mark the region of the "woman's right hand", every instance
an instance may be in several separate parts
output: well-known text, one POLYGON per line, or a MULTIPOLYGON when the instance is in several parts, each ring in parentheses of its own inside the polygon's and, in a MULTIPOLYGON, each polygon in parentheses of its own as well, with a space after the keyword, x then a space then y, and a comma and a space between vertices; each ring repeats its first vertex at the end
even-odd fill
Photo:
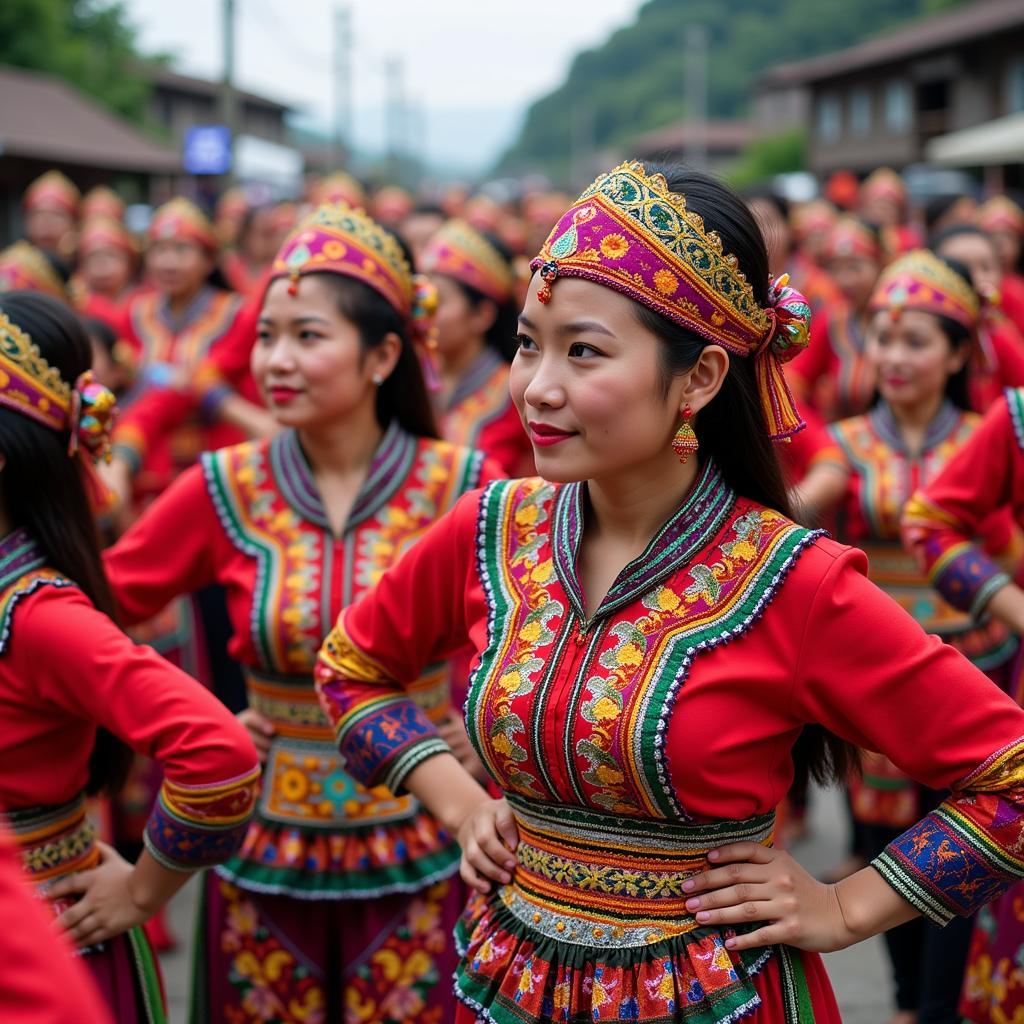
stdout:
POLYGON ((237 719, 246 728, 256 747, 260 763, 265 764, 272 740, 275 734, 275 728, 269 720, 255 709, 247 708, 237 714, 237 719))
POLYGON ((458 830, 457 839, 462 850, 461 877, 471 887, 484 894, 490 891, 492 881, 508 884, 516 864, 514 853, 518 844, 518 832, 513 815, 505 799, 484 801, 473 809, 464 820, 458 830))

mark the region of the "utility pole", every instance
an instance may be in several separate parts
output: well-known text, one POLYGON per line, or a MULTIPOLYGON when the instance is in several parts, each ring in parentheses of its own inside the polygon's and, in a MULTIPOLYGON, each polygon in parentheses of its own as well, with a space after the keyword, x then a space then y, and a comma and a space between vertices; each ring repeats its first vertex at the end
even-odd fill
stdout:
POLYGON ((684 136, 684 154, 686 162, 701 169, 707 162, 707 63, 708 35, 704 26, 694 25, 687 28, 686 43, 685 70, 686 130, 684 136))
MULTIPOLYGON (((234 86, 235 64, 235 0, 222 0, 223 76, 220 95, 221 119, 229 131, 231 152, 235 154, 235 144, 238 127, 238 113, 237 98, 234 86)), ((232 155, 232 165, 226 177, 229 185, 234 182, 234 160, 232 155)))
POLYGON ((338 5, 334 11, 334 130, 332 135, 331 158, 332 167, 336 168, 349 163, 352 143, 352 92, 351 57, 352 53, 351 8, 347 5, 338 5))

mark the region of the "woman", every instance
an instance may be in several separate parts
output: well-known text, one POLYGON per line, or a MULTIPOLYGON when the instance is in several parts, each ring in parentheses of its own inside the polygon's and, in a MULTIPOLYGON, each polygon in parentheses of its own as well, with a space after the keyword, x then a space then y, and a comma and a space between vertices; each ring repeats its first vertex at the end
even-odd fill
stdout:
POLYGON ((79 190, 67 177, 57 170, 50 170, 35 180, 26 191, 23 200, 25 238, 31 244, 42 250, 67 259, 73 256, 75 245, 74 229, 77 223, 81 196, 79 190))
POLYGON ((1022 249, 1024 245, 1024 212, 1018 202, 1005 195, 999 195, 988 200, 978 209, 976 221, 978 227, 990 235, 997 251, 1002 274, 999 290, 1001 306, 1020 331, 1024 332, 1024 276, 1022 264, 1022 249))
POLYGON ((864 556, 793 524, 770 439, 790 436, 799 426, 780 365, 805 343, 807 307, 794 293, 768 285, 765 245, 747 208, 725 185, 693 172, 666 178, 629 162, 600 177, 558 222, 540 256, 523 312, 511 386, 544 479, 500 482, 466 498, 361 600, 343 613, 322 650, 316 683, 350 771, 365 782, 415 794, 460 838, 464 878, 478 890, 459 927, 463 958, 455 980, 462 1021, 530 1022, 567 1021, 839 1021, 819 956, 924 913, 942 923, 990 898, 1024 867, 1008 849, 1016 837, 989 826, 994 812, 1020 819, 1024 713, 955 651, 932 638, 863 577, 864 556), (882 751, 932 787, 955 785, 956 797, 897 840, 874 865, 831 887, 815 881, 786 854, 770 849, 774 809, 794 778, 794 761, 818 775, 846 771, 851 743, 882 751), (462 769, 405 691, 425 663, 468 637, 477 652, 466 710, 471 739, 505 799, 492 800, 462 769), (976 885, 943 874, 945 863, 963 865, 976 885), (908 731, 907 704, 922 708, 908 731))
MULTIPOLYGON (((926 631, 942 638, 1005 688, 1018 642, 1003 624, 986 616, 976 618, 945 603, 900 545, 900 513, 913 492, 934 477, 974 431, 979 418, 968 410, 968 364, 979 319, 979 300, 961 265, 952 265, 921 249, 898 259, 883 272, 870 304, 872 312, 865 353, 878 382, 878 400, 869 413, 830 425, 831 447, 820 453, 801 491, 817 511, 838 503, 835 536, 868 554, 869 578, 913 616, 926 631)), ((954 1021, 970 932, 968 921, 941 931, 916 920, 885 934, 895 978, 897 1014, 892 1021, 954 1021)), ((868 856, 876 856, 938 800, 880 755, 864 751, 864 778, 851 780, 852 812, 868 856)), ((1003 514, 981 524, 987 552, 1012 564, 1020 553, 1020 535, 1003 514)))
POLYGON ((19 845, 26 873, 78 946, 115 1019, 124 1024, 165 1019, 155 964, 140 927, 197 870, 230 857, 242 841, 253 802, 258 769, 254 746, 243 728, 208 692, 147 648, 135 646, 107 616, 114 609, 103 572, 88 497, 83 453, 102 454, 113 405, 112 396, 89 379, 90 344, 72 312, 53 300, 27 293, 4 295, 0 309, 0 358, 4 383, 0 393, 0 610, 0 714, 4 740, 0 747, 0 804, 3 820, 19 845), (131 756, 126 745, 162 763, 166 777, 146 828, 145 848, 133 866, 96 840, 85 814, 85 794, 116 790, 131 756))
POLYGON ((831 307, 813 321, 809 347, 805 357, 788 372, 796 392, 808 405, 815 419, 819 417, 827 422, 862 413, 871 404, 875 383, 864 356, 864 337, 869 317, 867 305, 886 259, 878 229, 868 222, 847 217, 839 220, 829 235, 826 251, 826 270, 842 293, 843 303, 831 307))
POLYGON ((915 249, 921 244, 921 239, 915 226, 909 221, 909 199, 906 186, 899 174, 887 167, 881 167, 872 172, 861 184, 859 195, 859 212, 866 220, 880 226, 886 250, 890 256, 894 257, 915 249))
POLYGON ((931 241, 930 246, 939 256, 956 261, 965 266, 982 301, 977 334, 977 343, 973 349, 969 366, 969 390, 972 407, 978 411, 985 411, 998 400, 1005 388, 1024 385, 1024 338, 1002 309, 1001 275, 997 251, 991 237, 978 227, 971 225, 957 225, 938 233, 931 241))
MULTIPOLYGON (((456 962, 446 938, 459 910, 455 842, 415 800, 360 786, 345 772, 311 683, 317 651, 339 610, 368 588, 463 492, 495 476, 481 455, 438 440, 417 353, 428 326, 423 295, 396 240, 357 209, 325 206, 289 237, 275 261, 252 358, 254 376, 281 431, 274 437, 205 454, 200 465, 184 473, 107 554, 107 566, 122 617, 130 623, 145 618, 172 598, 218 581, 224 586, 234 635, 229 649, 247 673, 248 709, 241 716, 255 738, 267 768, 259 809, 240 853, 207 879, 193 1021, 219 1022, 258 1012, 275 1021, 338 1020, 358 1010, 364 1020, 394 1019, 419 1024, 450 1019, 451 994, 444 982, 456 962)), ((434 720, 445 724, 451 713, 447 667, 438 661, 416 683, 418 698, 434 720)), ((444 730, 458 742, 459 723, 444 730)))
POLYGON ((508 364, 514 351, 517 309, 513 298, 514 274, 509 259, 497 241, 460 220, 450 220, 431 238, 421 259, 422 268, 437 289, 439 301, 437 318, 441 413, 439 417, 442 434, 452 443, 480 449, 508 474, 517 474, 530 464, 530 444, 508 393, 508 364))

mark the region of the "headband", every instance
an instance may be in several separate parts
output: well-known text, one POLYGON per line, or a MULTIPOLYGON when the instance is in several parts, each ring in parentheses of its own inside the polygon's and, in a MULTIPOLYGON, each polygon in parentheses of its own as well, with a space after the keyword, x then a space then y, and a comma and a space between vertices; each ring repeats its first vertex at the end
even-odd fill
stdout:
POLYGON ((626 162, 598 178, 560 218, 530 268, 540 273, 539 301, 550 302, 553 282, 562 277, 579 277, 612 288, 733 354, 755 359, 755 372, 771 438, 787 439, 804 428, 781 367, 807 345, 811 309, 802 295, 788 286, 786 274, 769 284, 769 308, 760 307, 734 256, 723 252, 722 242, 716 231, 706 231, 701 217, 687 209, 685 197, 671 192, 662 174, 647 175, 640 162, 626 162))
POLYGON ((433 321, 437 306, 437 292, 425 278, 414 274, 397 239, 361 209, 340 202, 323 204, 287 237, 272 264, 270 280, 288 277, 291 283, 289 289, 294 295, 300 276, 312 273, 332 273, 358 280, 382 296, 407 324, 413 341, 419 348, 428 385, 434 388, 439 384, 432 354, 436 348, 433 321))
POLYGON ((74 218, 77 214, 80 198, 80 191, 68 178, 59 171, 51 170, 36 179, 26 190, 23 200, 23 206, 26 211, 31 211, 47 205, 57 206, 74 218))
POLYGON ((138 250, 132 237, 120 221, 104 216, 94 215, 83 222, 83 226, 80 233, 78 248, 79 258, 83 257, 94 251, 108 249, 118 250, 134 258, 138 257, 138 250))
POLYGON ((869 307, 872 311, 887 310, 897 320, 902 310, 916 310, 946 317, 973 331, 977 323, 980 305, 978 297, 973 288, 943 260, 928 250, 921 249, 910 252, 898 258, 882 272, 871 298, 869 307))
POLYGON ((68 289, 42 251, 27 241, 21 239, 0 253, 0 292, 25 290, 43 293, 66 303, 69 299, 68 289))
POLYGON ((1003 230, 1008 230, 1020 236, 1024 236, 1024 211, 1015 203, 1007 197, 1000 195, 987 200, 977 211, 977 223, 983 229, 990 232, 997 232, 1003 230))
POLYGON ((55 432, 69 434, 68 454, 73 457, 81 450, 87 451, 95 460, 109 457, 110 444, 109 435, 116 409, 114 394, 94 380, 92 371, 83 372, 73 388, 64 381, 57 369, 49 365, 27 333, 0 310, 0 405, 32 419, 55 432))
POLYGON ((860 256, 879 263, 884 261, 885 256, 880 239, 865 223, 854 217, 841 217, 835 224, 829 233, 825 246, 825 259, 830 260, 850 256, 860 256))
POLYGON ((119 195, 107 186, 96 186, 83 197, 80 208, 80 214, 83 222, 95 217, 105 217, 120 223, 124 220, 125 204, 119 195))
POLYGON ((499 304, 507 302, 512 296, 514 277, 508 262, 483 234, 461 219, 447 221, 430 240, 421 258, 422 270, 426 273, 435 273, 448 276, 474 289, 499 304))
POLYGON ((899 204, 905 204, 907 196, 906 186, 901 177, 893 170, 887 167, 882 167, 874 171, 866 178, 861 187, 861 201, 877 198, 888 198, 899 204))
POLYGON ((211 253, 217 253, 218 242, 212 223, 193 202, 181 197, 177 197, 160 207, 155 213, 149 227, 148 236, 151 243, 164 240, 189 241, 195 242, 211 253))

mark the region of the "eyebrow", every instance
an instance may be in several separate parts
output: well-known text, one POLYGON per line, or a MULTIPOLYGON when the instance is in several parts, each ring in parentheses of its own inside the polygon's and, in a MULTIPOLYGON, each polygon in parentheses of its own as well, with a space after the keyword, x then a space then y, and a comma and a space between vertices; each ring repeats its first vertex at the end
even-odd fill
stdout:
MULTIPOLYGON (((295 318, 290 321, 292 324, 299 325, 307 323, 319 323, 330 327, 330 322, 324 318, 316 316, 304 316, 295 318)), ((261 315, 259 319, 259 323, 273 323, 274 319, 271 316, 261 315)))
MULTIPOLYGON (((588 320, 580 320, 559 326, 556 333, 563 335, 570 335, 588 332, 602 334, 609 337, 615 337, 612 331, 596 321, 588 320)), ((534 329, 537 327, 525 315, 519 314, 519 323, 528 329, 534 329)))

